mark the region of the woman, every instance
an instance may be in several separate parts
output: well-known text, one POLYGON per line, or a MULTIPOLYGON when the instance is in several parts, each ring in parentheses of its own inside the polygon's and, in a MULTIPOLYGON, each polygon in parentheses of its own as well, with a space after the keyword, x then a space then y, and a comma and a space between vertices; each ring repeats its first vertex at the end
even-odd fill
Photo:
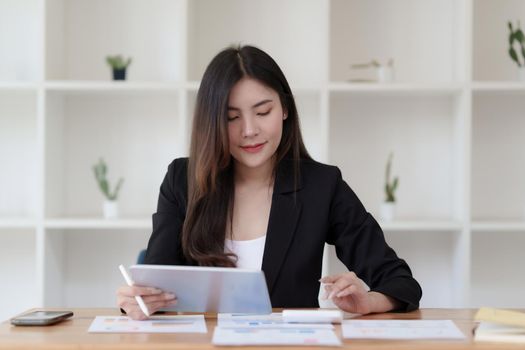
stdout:
MULTIPOLYGON (((173 160, 161 186, 157 211, 153 216, 153 232, 150 239, 145 260, 147 264, 216 266, 257 268, 264 271, 273 307, 318 307, 319 282, 324 282, 328 297, 341 309, 349 312, 366 313, 417 309, 422 291, 408 267, 385 242, 382 230, 344 181, 338 168, 318 163, 311 159, 303 144, 294 98, 282 71, 270 56, 255 47, 245 46, 223 50, 209 64, 202 79, 196 102, 189 158, 173 160), (351 271, 340 275, 321 278, 322 257, 325 242, 336 246, 337 256, 351 271)), ((134 319, 145 319, 133 296, 141 295, 151 312, 176 304, 176 296, 151 288, 126 286, 118 290, 118 304, 134 319)))

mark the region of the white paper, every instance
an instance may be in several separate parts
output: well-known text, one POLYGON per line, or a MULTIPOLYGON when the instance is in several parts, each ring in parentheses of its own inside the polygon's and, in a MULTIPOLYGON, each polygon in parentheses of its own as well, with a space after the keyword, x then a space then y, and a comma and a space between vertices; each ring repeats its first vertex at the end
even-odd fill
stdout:
POLYGON ((266 328, 230 327, 216 327, 214 333, 212 341, 213 345, 233 345, 237 346, 250 345, 292 345, 315 346, 341 346, 341 342, 332 329, 298 327, 300 328, 285 328, 281 327, 275 328, 270 327, 266 328))
POLYGON ((267 315, 239 314, 219 313, 217 319, 217 326, 222 327, 232 327, 263 328, 272 327, 279 328, 277 327, 286 328, 313 328, 332 329, 335 327, 331 324, 309 324, 287 323, 283 321, 282 313, 274 313, 267 315))
POLYGON ((451 320, 347 320, 342 323, 343 338, 360 339, 463 339, 466 337, 451 320))
POLYGON ((174 316, 156 316, 144 321, 136 321, 126 316, 96 316, 87 332, 94 333, 207 333, 206 323, 203 315, 178 315, 174 316))

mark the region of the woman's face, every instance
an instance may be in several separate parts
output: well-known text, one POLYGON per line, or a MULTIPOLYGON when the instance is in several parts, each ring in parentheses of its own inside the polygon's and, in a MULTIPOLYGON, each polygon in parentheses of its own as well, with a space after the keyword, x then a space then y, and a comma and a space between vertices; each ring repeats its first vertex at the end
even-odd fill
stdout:
POLYGON ((251 78, 244 78, 235 84, 230 92, 228 103, 228 125, 230 153, 239 167, 246 167, 252 169, 267 169, 266 167, 272 165, 272 158, 280 143, 282 135, 283 121, 286 117, 281 104, 278 94, 272 89, 251 78))

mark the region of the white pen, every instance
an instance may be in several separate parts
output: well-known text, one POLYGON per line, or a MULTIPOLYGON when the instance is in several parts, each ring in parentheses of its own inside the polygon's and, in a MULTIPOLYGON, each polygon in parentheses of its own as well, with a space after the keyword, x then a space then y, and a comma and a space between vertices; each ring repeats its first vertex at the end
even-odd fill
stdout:
MULTIPOLYGON (((120 266, 119 264, 119 269, 125 280, 128 286, 130 286, 130 287, 134 285, 134 283, 128 273, 124 266, 121 264, 120 266)), ((135 296, 135 300, 136 300, 140 308, 145 315, 149 317, 150 315, 149 311, 141 296, 135 296)))

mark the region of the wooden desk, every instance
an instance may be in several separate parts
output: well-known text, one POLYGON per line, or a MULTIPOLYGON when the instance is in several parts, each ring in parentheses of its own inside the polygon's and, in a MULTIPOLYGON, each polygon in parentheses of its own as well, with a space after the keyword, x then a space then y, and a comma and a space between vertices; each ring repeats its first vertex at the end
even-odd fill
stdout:
MULTIPOLYGON (((100 349, 219 349, 211 344, 211 340, 216 322, 216 317, 212 315, 206 315, 208 334, 93 334, 86 332, 95 315, 121 315, 116 309, 72 309, 75 314, 72 319, 53 326, 41 327, 18 327, 12 326, 7 322, 0 324, 0 349, 85 349, 89 348, 100 349)), ((409 313, 392 313, 369 315, 360 318, 369 319, 452 319, 467 337, 467 341, 392 341, 344 340, 344 349, 386 349, 390 350, 401 349, 444 349, 448 350, 465 349, 495 349, 524 348, 523 344, 472 343, 472 332, 475 325, 472 320, 476 309, 424 309, 409 313)), ((274 350, 278 347, 249 347, 253 349, 270 349, 274 350)), ((314 349, 314 347, 289 347, 293 349, 314 349)), ((336 332, 341 338, 341 331, 340 326, 336 326, 336 332)), ((236 350, 242 347, 231 347, 236 350)))

